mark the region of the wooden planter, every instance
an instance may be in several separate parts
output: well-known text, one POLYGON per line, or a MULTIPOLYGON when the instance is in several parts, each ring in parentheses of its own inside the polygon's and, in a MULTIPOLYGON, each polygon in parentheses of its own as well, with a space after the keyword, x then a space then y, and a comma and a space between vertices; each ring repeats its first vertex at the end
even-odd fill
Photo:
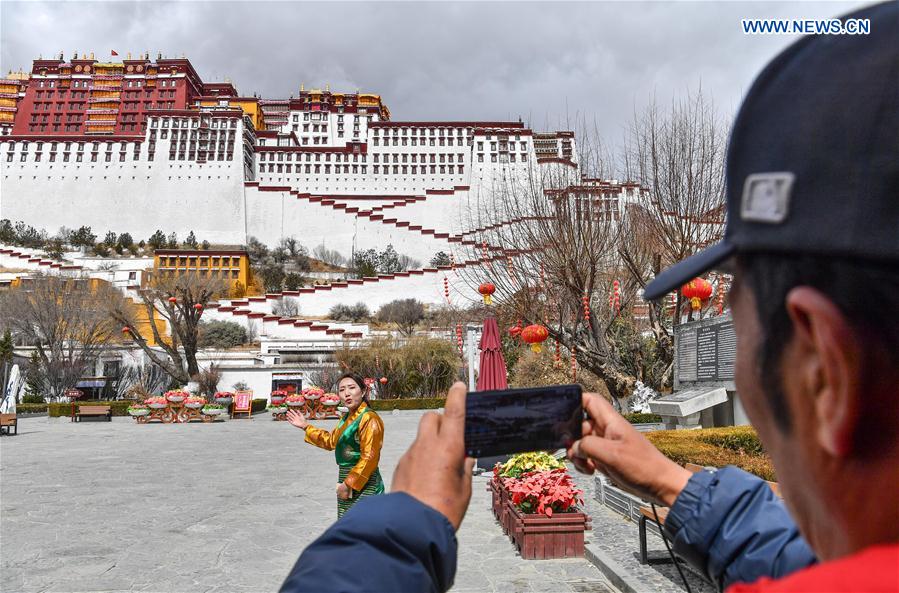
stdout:
POLYGON ((552 559, 578 557, 584 557, 584 532, 590 528, 590 517, 581 511, 554 514, 551 518, 541 514, 525 514, 509 501, 506 503, 510 536, 523 559, 552 559))

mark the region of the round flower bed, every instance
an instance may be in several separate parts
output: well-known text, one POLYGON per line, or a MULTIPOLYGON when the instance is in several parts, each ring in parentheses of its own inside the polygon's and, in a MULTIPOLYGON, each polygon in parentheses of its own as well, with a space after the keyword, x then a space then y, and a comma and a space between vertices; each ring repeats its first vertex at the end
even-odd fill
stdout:
POLYGON ((170 402, 174 403, 178 403, 182 402, 190 396, 190 394, 186 392, 178 390, 173 390, 165 393, 165 398, 170 402))
POLYGON ((270 395, 270 400, 273 405, 275 405, 283 403, 288 394, 285 390, 273 390, 270 395))
POLYGON ((145 405, 152 409, 162 409, 168 407, 168 400, 164 397, 152 397, 145 400, 145 405))
POLYGON ((321 400, 322 405, 330 407, 335 407, 339 405, 340 401, 339 397, 333 393, 327 393, 322 396, 320 402, 321 400))
POLYGON ((146 416, 150 414, 150 410, 146 407, 141 407, 135 406, 133 407, 129 407, 128 410, 129 415, 133 417, 139 417, 146 416))
POLYGON ((323 396, 324 394, 324 390, 320 388, 316 387, 311 387, 304 389, 301 393, 305 398, 313 401, 323 396))
POLYGON ((231 404, 233 400, 233 392, 216 392, 213 398, 215 403, 227 406, 231 404))
POLYGON ((287 409, 288 409, 286 405, 273 405, 269 407, 269 411, 273 414, 279 414, 286 413, 287 409))
POLYGON ((202 411, 203 414, 211 416, 216 416, 225 413, 225 409, 221 406, 216 404, 207 404, 203 406, 202 411))
POLYGON ((207 403, 204 397, 200 397, 192 396, 185 400, 184 406, 191 409, 199 409, 203 407, 207 403))
POLYGON ((285 398, 284 402, 287 406, 294 407, 300 407, 304 406, 306 402, 304 397, 299 395, 290 395, 285 398))

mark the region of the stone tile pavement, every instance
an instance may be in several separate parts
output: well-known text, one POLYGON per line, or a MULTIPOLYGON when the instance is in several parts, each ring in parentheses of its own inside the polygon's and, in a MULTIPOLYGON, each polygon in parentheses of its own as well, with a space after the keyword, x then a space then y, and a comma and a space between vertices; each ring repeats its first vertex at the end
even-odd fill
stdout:
MULTIPOLYGON (((252 419, 210 424, 138 426, 130 418, 116 418, 111 422, 70 423, 67 419, 25 418, 20 421, 18 437, 0 437, 0 592, 100 592, 243 593, 276 591, 302 549, 336 518, 334 491, 337 471, 332 454, 302 443, 301 432, 287 424, 272 422, 266 413, 252 419)), ((605 577, 587 560, 522 561, 491 515, 485 477, 476 477, 471 505, 459 535, 459 566, 453 592, 614 592, 605 577)), ((388 486, 397 460, 414 438, 420 412, 384 413, 386 432, 381 468, 388 486)))

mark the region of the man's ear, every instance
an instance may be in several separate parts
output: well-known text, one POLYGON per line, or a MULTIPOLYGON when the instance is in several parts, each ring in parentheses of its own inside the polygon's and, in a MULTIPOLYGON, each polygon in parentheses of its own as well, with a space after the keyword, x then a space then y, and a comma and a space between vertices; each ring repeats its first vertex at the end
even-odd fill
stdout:
POLYGON ((861 375, 863 358, 859 340, 844 314, 827 296, 812 287, 800 286, 791 290, 786 297, 786 308, 793 325, 793 344, 791 349, 794 355, 792 368, 784 371, 799 374, 795 383, 803 392, 801 400, 810 405, 816 422, 816 436, 819 446, 833 457, 841 458, 851 455, 862 411, 861 375))

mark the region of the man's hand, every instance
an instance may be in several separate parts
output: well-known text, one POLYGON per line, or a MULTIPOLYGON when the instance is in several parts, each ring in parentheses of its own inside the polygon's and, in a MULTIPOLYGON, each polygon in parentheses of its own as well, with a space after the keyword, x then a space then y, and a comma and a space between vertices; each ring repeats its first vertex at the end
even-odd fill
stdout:
POLYGON ((639 432, 610 406, 607 401, 598 395, 585 393, 583 397, 583 405, 589 417, 583 424, 583 437, 568 450, 568 456, 580 472, 592 474, 596 469, 610 477, 619 485, 641 497, 666 506, 671 506, 688 481, 692 473, 670 460, 661 453, 639 432))
POLYGON ((465 409, 467 389, 463 383, 457 381, 449 391, 443 415, 432 412, 425 414, 421 419, 416 439, 400 460, 395 470, 391 492, 405 492, 443 514, 457 530, 462 522, 471 497, 473 460, 465 457, 464 440, 465 409))
POLYGON ((289 409, 286 416, 288 422, 292 425, 298 428, 305 430, 309 425, 304 415, 299 410, 293 409, 289 409))

